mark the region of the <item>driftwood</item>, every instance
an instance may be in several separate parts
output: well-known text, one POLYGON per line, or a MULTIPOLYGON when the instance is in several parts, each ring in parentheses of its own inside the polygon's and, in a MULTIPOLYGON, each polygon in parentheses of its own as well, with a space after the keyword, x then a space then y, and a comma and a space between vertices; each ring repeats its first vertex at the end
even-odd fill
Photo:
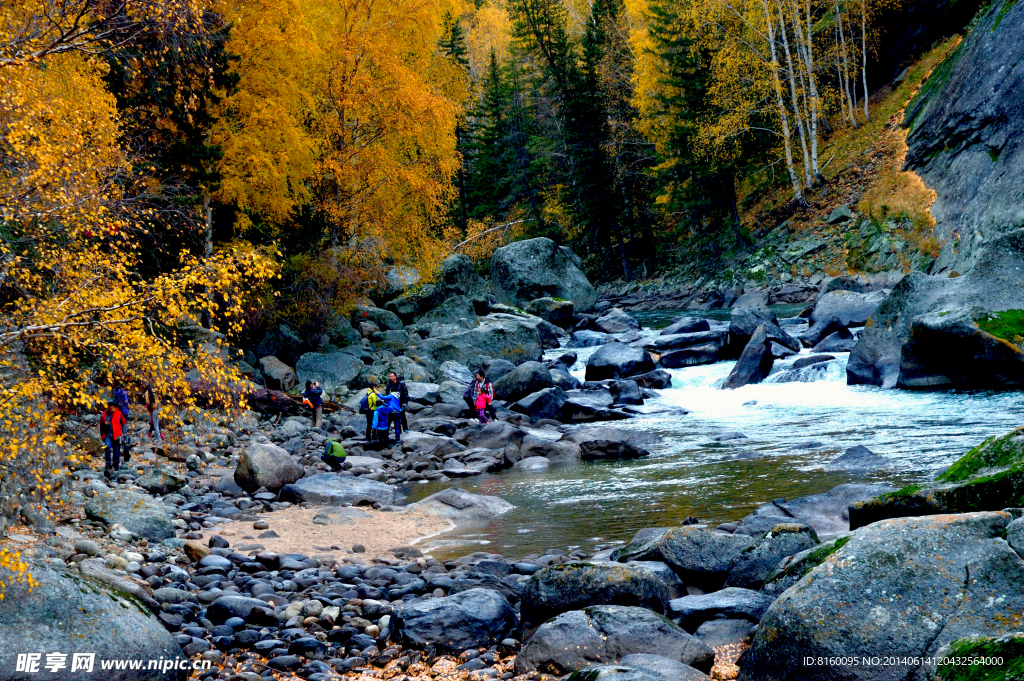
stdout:
MULTIPOLYGON (((268 415, 311 415, 312 411, 309 407, 303 404, 301 396, 291 395, 282 391, 273 390, 257 387, 248 394, 248 405, 250 409, 268 415)), ((348 406, 340 403, 324 400, 323 405, 323 413, 331 413, 344 410, 355 414, 355 410, 348 406)))

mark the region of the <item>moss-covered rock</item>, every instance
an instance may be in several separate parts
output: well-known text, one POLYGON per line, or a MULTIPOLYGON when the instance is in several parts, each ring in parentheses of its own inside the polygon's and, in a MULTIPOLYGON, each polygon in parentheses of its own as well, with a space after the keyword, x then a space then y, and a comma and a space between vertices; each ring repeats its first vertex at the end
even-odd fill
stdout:
POLYGON ((1016 634, 998 637, 967 638, 952 642, 946 650, 940 652, 940 656, 944 658, 944 663, 939 665, 935 676, 943 681, 1018 681, 1024 678, 1024 634, 1016 634), (977 659, 977 663, 967 664, 959 664, 957 658, 977 659))
POLYGON ((967 453, 932 483, 911 485, 895 492, 882 495, 869 500, 852 504, 849 511, 851 530, 888 518, 998 510, 1014 507, 1024 506, 1024 428, 1019 428, 1007 434, 990 438, 967 453))
POLYGON ((817 566, 821 564, 831 555, 843 547, 850 539, 849 535, 835 537, 813 547, 790 556, 780 561, 764 581, 761 591, 770 595, 778 595, 796 583, 817 566))

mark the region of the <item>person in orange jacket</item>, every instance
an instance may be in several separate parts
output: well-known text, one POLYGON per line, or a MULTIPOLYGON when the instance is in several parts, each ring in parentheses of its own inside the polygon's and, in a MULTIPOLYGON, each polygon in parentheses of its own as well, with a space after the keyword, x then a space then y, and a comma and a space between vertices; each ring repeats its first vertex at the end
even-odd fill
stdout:
POLYGON ((105 464, 104 475, 108 478, 112 477, 120 468, 120 455, 121 443, 127 424, 125 417, 115 401, 110 400, 100 417, 100 434, 105 446, 105 464))

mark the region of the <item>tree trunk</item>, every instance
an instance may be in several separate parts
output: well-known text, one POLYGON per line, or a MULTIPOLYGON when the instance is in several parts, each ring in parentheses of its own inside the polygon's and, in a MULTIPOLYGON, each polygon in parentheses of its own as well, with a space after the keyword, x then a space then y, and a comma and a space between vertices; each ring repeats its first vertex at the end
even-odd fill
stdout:
POLYGON ((806 186, 810 187, 813 183, 808 146, 807 134, 805 128, 804 117, 801 109, 795 80, 796 74, 789 46, 788 35, 783 8, 781 0, 776 0, 776 4, 779 11, 780 23, 780 32, 788 69, 788 76, 793 112, 801 144, 805 181, 806 186))
POLYGON ((852 124, 855 129, 859 127, 856 117, 855 109, 852 97, 850 92, 849 75, 849 62, 845 34, 843 27, 842 14, 840 8, 839 0, 836 0, 836 18, 839 34, 841 48, 842 64, 842 87, 845 94, 846 102, 849 107, 849 113, 852 124))
POLYGON ((824 180, 819 167, 818 144, 818 126, 821 115, 821 108, 814 70, 812 24, 810 0, 807 0, 807 31, 805 39, 801 22, 799 0, 793 0, 793 6, 798 45, 802 50, 802 60, 806 71, 809 100, 810 149, 812 170, 815 184, 821 184, 824 180))
POLYGON ((863 103, 864 109, 864 115, 866 120, 870 120, 869 111, 869 93, 866 73, 867 65, 866 34, 866 10, 867 0, 861 0, 862 28, 862 77, 864 97, 863 103))
POLYGON ((779 75, 779 63, 777 53, 773 22, 767 0, 762 0, 766 19, 771 58, 772 78, 776 97, 776 104, 782 129, 787 170, 794 192, 794 202, 801 205, 806 203, 801 185, 794 166, 792 148, 792 143, 788 117, 784 101, 782 86, 779 75))

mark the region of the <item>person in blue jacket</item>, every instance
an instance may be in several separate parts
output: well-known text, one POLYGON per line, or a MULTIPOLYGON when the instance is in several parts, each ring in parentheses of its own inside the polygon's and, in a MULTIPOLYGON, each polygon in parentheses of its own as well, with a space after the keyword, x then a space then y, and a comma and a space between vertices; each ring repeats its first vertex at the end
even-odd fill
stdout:
POLYGON ((389 413, 388 412, 389 424, 394 424, 395 432, 395 442, 397 446, 401 443, 403 412, 399 396, 393 393, 388 393, 383 398, 388 407, 389 413))
POLYGON ((312 428, 320 428, 322 425, 323 401, 322 396, 323 390, 318 381, 312 381, 306 380, 305 389, 300 395, 309 402, 313 413, 312 418, 312 428))
POLYGON ((390 410, 387 400, 381 399, 373 414, 373 418, 372 425, 376 447, 379 450, 390 447, 389 434, 390 421, 389 416, 390 410))

